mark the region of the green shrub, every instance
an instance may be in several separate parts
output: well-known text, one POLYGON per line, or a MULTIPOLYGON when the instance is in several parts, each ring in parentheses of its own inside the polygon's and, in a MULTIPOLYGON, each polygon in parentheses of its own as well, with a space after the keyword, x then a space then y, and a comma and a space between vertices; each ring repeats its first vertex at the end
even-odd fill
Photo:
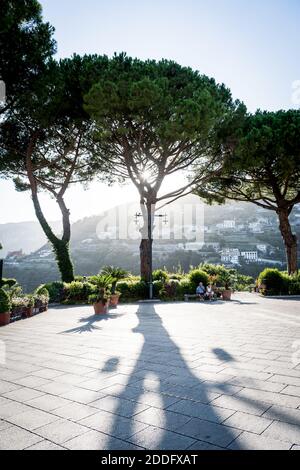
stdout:
POLYGON ((1 287, 0 290, 0 314, 9 312, 11 309, 11 305, 10 298, 7 292, 5 292, 1 287))
POLYGON ((193 287, 194 292, 192 293, 195 293, 195 291, 200 282, 201 282, 205 285, 203 286, 207 286, 209 282, 209 277, 207 273, 200 269, 194 269, 188 274, 188 278, 190 282, 193 287))
POLYGON ((122 301, 125 301, 134 300, 132 301, 146 299, 148 295, 148 286, 146 282, 142 281, 136 281, 126 280, 128 281, 123 281, 118 283, 117 285, 117 289, 121 294, 122 301))
POLYGON ((49 301, 49 292, 45 285, 42 285, 36 289, 34 293, 35 297, 39 297, 43 296, 43 297, 47 298, 47 304, 49 301))
POLYGON ((95 295, 100 291, 97 285, 87 282, 72 281, 74 282, 64 284, 64 298, 63 302, 68 304, 77 303, 87 303, 90 295, 95 295))
POLYGON ((177 297, 183 299, 185 294, 189 294, 191 295, 196 293, 196 290, 197 286, 199 283, 195 286, 195 284, 190 281, 189 278, 183 278, 179 283, 177 287, 177 297))
POLYGON ((5 287, 3 286, 10 288, 11 288, 17 284, 17 283, 16 279, 10 279, 12 278, 6 279, 8 278, 3 278, 1 282, 0 280, 0 287, 5 287))
POLYGON ((293 276, 290 280, 289 285, 289 294, 292 295, 300 295, 300 280, 298 280, 297 276, 293 276))
POLYGON ((161 298, 169 299, 172 300, 176 300, 179 294, 179 290, 180 282, 179 280, 171 279, 166 283, 165 283, 161 292, 160 297, 161 298))
POLYGON ((153 293, 154 297, 159 297, 160 293, 164 286, 164 282, 161 280, 155 280, 153 283, 153 293))
POLYGON ((154 271, 153 272, 152 278, 153 276, 153 281, 162 281, 163 283, 167 281, 169 277, 169 275, 166 271, 161 269, 158 269, 154 271))
POLYGON ((45 283, 45 288, 48 290, 49 294, 49 301, 52 302, 60 302, 64 300, 64 283, 62 282, 56 281, 58 282, 54 282, 46 284, 45 283))
POLYGON ((272 268, 267 268, 261 272, 258 278, 259 285, 263 285, 266 295, 284 295, 289 293, 289 287, 290 279, 288 275, 279 271, 278 269, 272 268))

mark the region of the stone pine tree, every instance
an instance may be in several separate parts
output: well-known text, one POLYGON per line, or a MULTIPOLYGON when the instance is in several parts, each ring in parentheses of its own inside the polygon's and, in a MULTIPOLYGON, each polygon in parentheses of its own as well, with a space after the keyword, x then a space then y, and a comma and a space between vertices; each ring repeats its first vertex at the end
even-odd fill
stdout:
POLYGON ((235 138, 232 143, 222 176, 212 179, 204 185, 199 186, 196 192, 199 196, 204 197, 210 201, 223 202, 227 199, 249 202, 277 214, 279 222, 279 226, 285 247, 286 253, 288 273, 292 274, 298 272, 297 245, 297 236, 293 232, 289 218, 294 207, 300 203, 300 110, 289 110, 274 112, 257 112, 253 115, 244 115, 235 126, 235 138))
POLYGON ((231 113, 238 104, 232 101, 230 92, 225 86, 216 84, 214 80, 173 62, 165 60, 158 62, 150 60, 144 62, 122 54, 112 58, 100 81, 93 86, 86 98, 86 108, 97 124, 97 137, 102 154, 106 157, 112 174, 122 178, 129 178, 138 190, 145 228, 140 248, 141 275, 144 280, 151 282, 152 270, 152 243, 153 215, 157 206, 190 193, 197 182, 205 180, 210 170, 217 173, 222 165, 222 154, 214 154, 212 145, 215 129, 227 113, 231 113), (164 194, 161 189, 165 178, 178 172, 178 187, 174 190, 164 194), (202 172, 187 180, 182 176, 182 172, 188 172, 196 161, 202 172))
POLYGON ((44 70, 47 62, 55 52, 56 46, 53 36, 54 29, 49 23, 43 22, 41 6, 37 0, 20 0, 16 1, 8 0, 0 0, 0 80, 4 81, 6 88, 6 101, 0 104, 0 114, 4 114, 7 110, 16 104, 18 97, 27 92, 33 83, 44 70))
MULTIPOLYGON (((49 63, 47 69, 33 88, 19 101, 17 106, 12 113, 8 113, 0 134, 1 143, 0 160, 0 169, 5 176, 14 178, 18 190, 30 190, 36 215, 45 234, 52 246, 56 257, 62 280, 67 283, 74 280, 73 266, 69 251, 69 246, 71 235, 70 212, 65 202, 65 196, 70 185, 77 183, 87 183, 93 175, 92 165, 95 146, 90 138, 91 132, 91 122, 89 117, 83 109, 83 96, 91 86, 92 70, 96 73, 103 63, 88 56, 82 58, 75 56, 71 59, 66 59, 57 63, 53 61, 49 63), (46 191, 56 200, 61 213, 63 230, 61 236, 55 234, 48 222, 41 206, 39 195, 41 191, 46 191)), ((99 171, 99 160, 97 163, 99 171)))

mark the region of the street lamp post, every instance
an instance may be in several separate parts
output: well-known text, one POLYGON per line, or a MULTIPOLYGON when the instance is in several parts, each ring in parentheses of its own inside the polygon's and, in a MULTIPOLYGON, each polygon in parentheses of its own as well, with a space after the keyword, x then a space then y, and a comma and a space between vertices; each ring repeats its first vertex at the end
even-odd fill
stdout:
POLYGON ((4 260, 2 259, 0 259, 0 288, 2 284, 3 274, 3 264, 4 260))
MULTIPOLYGON (((147 236, 149 241, 148 245, 149 271, 148 285, 149 287, 149 300, 153 300, 153 258, 152 254, 153 240, 153 217, 156 218, 160 218, 160 219, 164 218, 164 222, 166 225, 167 221, 167 214, 154 214, 152 218, 152 209, 147 208, 147 236)), ((137 224, 137 222, 140 217, 145 217, 140 213, 136 213, 135 218, 137 224)))

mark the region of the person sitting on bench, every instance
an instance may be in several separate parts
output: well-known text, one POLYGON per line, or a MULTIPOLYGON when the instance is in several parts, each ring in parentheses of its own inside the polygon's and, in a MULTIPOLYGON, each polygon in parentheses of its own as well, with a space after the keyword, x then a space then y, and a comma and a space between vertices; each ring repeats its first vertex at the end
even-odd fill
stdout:
POLYGON ((199 298, 204 300, 204 298, 206 291, 205 287, 202 282, 200 282, 196 290, 196 294, 199 298))
POLYGON ((209 300, 213 300, 214 296, 214 293, 213 288, 211 284, 210 283, 207 287, 206 292, 206 296, 209 300))

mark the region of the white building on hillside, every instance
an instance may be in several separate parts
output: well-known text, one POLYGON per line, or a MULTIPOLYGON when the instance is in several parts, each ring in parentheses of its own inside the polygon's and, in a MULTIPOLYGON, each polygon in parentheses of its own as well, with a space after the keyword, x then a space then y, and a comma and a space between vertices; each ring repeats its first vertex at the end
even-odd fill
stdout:
POLYGON ((256 262, 258 259, 258 255, 257 251, 242 251, 241 253, 241 257, 242 257, 247 261, 256 262))

